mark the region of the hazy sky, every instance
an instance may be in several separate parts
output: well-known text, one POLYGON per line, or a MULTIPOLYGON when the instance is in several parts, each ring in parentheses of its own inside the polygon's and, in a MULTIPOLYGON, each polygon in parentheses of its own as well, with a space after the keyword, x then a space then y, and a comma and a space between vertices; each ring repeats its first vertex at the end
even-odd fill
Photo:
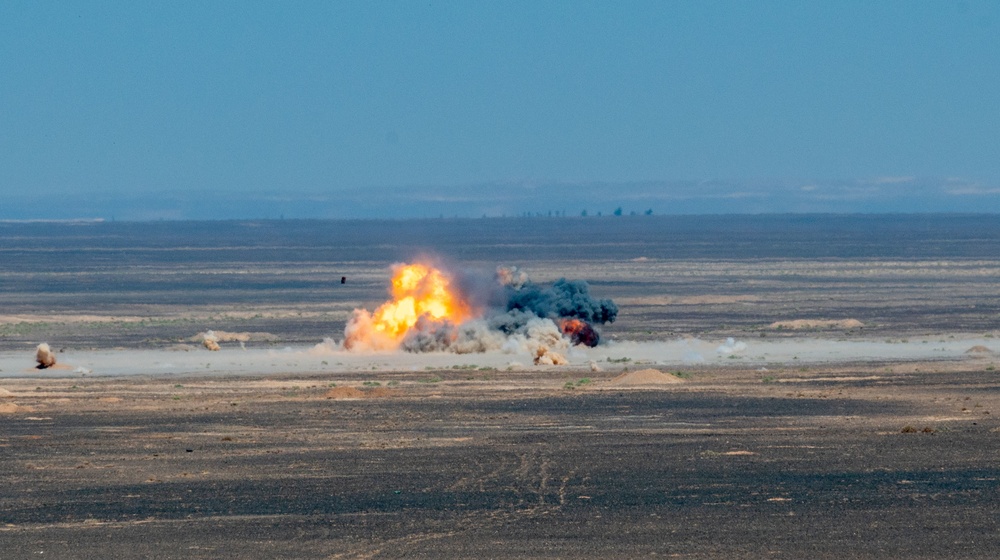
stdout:
POLYGON ((58 2, 6 0, 0 4, 0 196, 16 201, 20 195, 171 193, 192 199, 215 192, 330 193, 376 187, 409 190, 427 187, 503 184, 688 181, 835 181, 903 177, 960 178, 986 193, 1000 184, 1000 3, 975 1, 613 2, 554 1, 270 2, 58 2))

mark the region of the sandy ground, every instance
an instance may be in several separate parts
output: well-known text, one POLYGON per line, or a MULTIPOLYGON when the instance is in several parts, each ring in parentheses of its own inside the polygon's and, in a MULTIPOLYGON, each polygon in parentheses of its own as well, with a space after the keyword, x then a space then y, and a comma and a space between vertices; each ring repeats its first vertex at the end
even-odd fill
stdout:
MULTIPOLYGON (((587 367, 493 369, 482 355, 472 367, 468 356, 419 356, 443 362, 433 367, 393 369, 382 355, 373 371, 361 355, 326 372, 308 352, 197 351, 155 353, 127 351, 79 355, 96 368, 118 366, 120 375, 22 372, 0 380, 0 445, 4 467, 0 476, 0 536, 4 558, 515 558, 664 556, 690 558, 992 558, 1000 544, 999 448, 1000 376, 981 356, 772 366, 766 370, 734 361, 674 368, 605 361, 600 372, 587 367), (167 373, 129 361, 177 355, 167 373), (206 374, 197 367, 209 358, 228 374, 206 374)), ((414 356, 391 356, 409 367, 414 356)))
POLYGON ((327 373, 362 371, 418 371, 447 368, 487 369, 532 372, 550 368, 603 370, 645 365, 674 368, 709 365, 746 367, 752 365, 768 368, 806 364, 861 363, 865 362, 975 359, 993 361, 1000 352, 1000 339, 967 334, 950 334, 915 338, 878 340, 835 340, 815 338, 703 340, 691 337, 657 342, 608 342, 595 348, 575 347, 567 354, 570 366, 534 366, 529 354, 496 352, 467 354, 345 351, 329 345, 265 348, 223 343, 221 351, 213 352, 193 343, 179 344, 167 349, 72 350, 58 354, 59 367, 40 371, 33 367, 34 353, 0 352, 0 377, 82 377, 136 375, 269 375, 300 372, 327 373))
POLYGON ((728 229, 728 217, 703 230, 672 229, 675 217, 658 221, 494 220, 372 224, 334 223, 111 224, 88 233, 48 225, 17 228, 0 240, 3 259, 0 325, 0 558, 837 558, 994 558, 1000 547, 1000 376, 997 372, 1000 263, 991 222, 960 217, 910 227, 887 218, 775 230, 754 216, 728 229), (587 279, 597 297, 611 297, 622 307, 617 323, 602 326, 603 345, 569 352, 567 367, 535 366, 526 354, 349 353, 315 344, 341 333, 351 310, 384 302, 388 264, 435 246, 472 267, 518 264, 540 283, 564 277, 587 279), (259 333, 208 352, 195 336, 207 330, 259 333), (49 342, 59 358, 55 368, 34 370, 35 345, 49 342))

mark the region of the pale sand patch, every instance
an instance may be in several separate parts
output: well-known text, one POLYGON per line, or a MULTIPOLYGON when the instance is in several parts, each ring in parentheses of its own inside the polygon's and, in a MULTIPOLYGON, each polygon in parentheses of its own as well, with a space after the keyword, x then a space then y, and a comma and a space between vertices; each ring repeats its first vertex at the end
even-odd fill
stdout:
POLYGON ((3 388, 0 388, 0 398, 10 398, 14 396, 14 393, 10 392, 10 391, 3 388))
POLYGON ((666 374, 655 369, 645 369, 632 372, 623 373, 610 381, 609 384, 616 386, 642 386, 672 384, 683 383, 682 379, 671 374, 666 374))
POLYGON ((762 300, 759 297, 750 295, 696 295, 694 296, 659 296, 615 298, 616 303, 627 306, 634 305, 664 306, 669 305, 698 305, 727 304, 747 302, 756 302, 762 300))
MULTIPOLYGON (((321 355, 313 355, 312 346, 243 349, 224 346, 220 352, 180 351, 174 349, 72 350, 59 357, 73 366, 59 364, 47 370, 37 370, 24 350, 0 352, 0 379, 29 377, 48 378, 76 377, 82 374, 90 377, 188 374, 207 377, 231 375, 264 376, 274 374, 331 374, 364 371, 375 377, 398 372, 417 372, 471 367, 524 373, 545 371, 542 367, 531 365, 533 356, 523 352, 512 354, 500 351, 475 354, 384 352, 352 352, 333 348, 321 355)), ((570 364, 559 367, 566 371, 590 372, 601 368, 619 373, 626 357, 629 365, 666 371, 696 365, 758 369, 792 365, 876 362, 895 362, 882 368, 895 373, 920 370, 941 371, 950 367, 949 361, 992 359, 996 354, 965 354, 966 349, 977 344, 996 349, 996 340, 958 333, 954 335, 935 335, 905 343, 866 339, 854 340, 833 340, 818 338, 772 338, 746 340, 747 348, 735 360, 718 353, 719 340, 679 339, 637 342, 609 340, 594 348, 573 347, 565 355, 570 364)))
POLYGON ((768 326, 772 329, 790 329, 794 330, 799 329, 830 328, 851 329, 864 327, 863 323, 855 319, 828 320, 812 319, 800 319, 796 320, 776 321, 768 326))
POLYGON ((0 414, 11 414, 28 412, 32 412, 33 410, 31 407, 18 405, 14 403, 10 402, 0 403, 0 414))

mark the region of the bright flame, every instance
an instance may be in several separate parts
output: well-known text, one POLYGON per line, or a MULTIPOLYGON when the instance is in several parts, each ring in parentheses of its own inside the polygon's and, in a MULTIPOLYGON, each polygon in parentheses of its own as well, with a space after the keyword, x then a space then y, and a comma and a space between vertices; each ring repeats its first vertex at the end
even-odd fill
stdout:
POLYGON ((451 278, 445 273, 431 266, 417 263, 395 265, 393 272, 391 294, 393 299, 383 304, 371 314, 364 310, 356 310, 348 324, 344 346, 348 348, 362 348, 385 350, 397 348, 409 330, 415 326, 421 317, 436 322, 448 321, 456 325, 474 316, 473 308, 451 284, 451 278))

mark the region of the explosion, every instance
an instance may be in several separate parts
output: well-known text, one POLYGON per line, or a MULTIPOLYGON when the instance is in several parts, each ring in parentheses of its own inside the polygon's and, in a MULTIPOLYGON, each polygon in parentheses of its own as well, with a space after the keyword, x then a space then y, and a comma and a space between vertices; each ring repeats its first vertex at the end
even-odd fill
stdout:
POLYGON ((530 283, 524 273, 512 267, 499 267, 491 280, 465 271, 457 273, 424 263, 394 265, 390 292, 392 298, 372 312, 356 308, 345 329, 344 348, 352 350, 405 350, 411 352, 445 351, 459 353, 501 351, 530 354, 536 364, 562 364, 568 362, 562 354, 573 345, 597 346, 600 337, 590 322, 605 323, 614 322, 618 309, 611 300, 593 300, 585 282, 560 279, 547 288, 530 283))
POLYGON ((560 330, 570 339, 573 344, 582 344, 589 347, 596 347, 599 342, 599 334, 595 331, 591 325, 579 319, 570 318, 560 320, 560 330))
POLYGON ((424 329, 442 327, 449 323, 459 324, 473 316, 473 307, 452 285, 452 277, 429 265, 419 264, 401 264, 394 266, 391 291, 393 299, 383 304, 371 314, 364 310, 355 310, 346 332, 345 349, 360 348, 378 350, 386 350, 398 348, 409 331, 420 322, 424 329))

